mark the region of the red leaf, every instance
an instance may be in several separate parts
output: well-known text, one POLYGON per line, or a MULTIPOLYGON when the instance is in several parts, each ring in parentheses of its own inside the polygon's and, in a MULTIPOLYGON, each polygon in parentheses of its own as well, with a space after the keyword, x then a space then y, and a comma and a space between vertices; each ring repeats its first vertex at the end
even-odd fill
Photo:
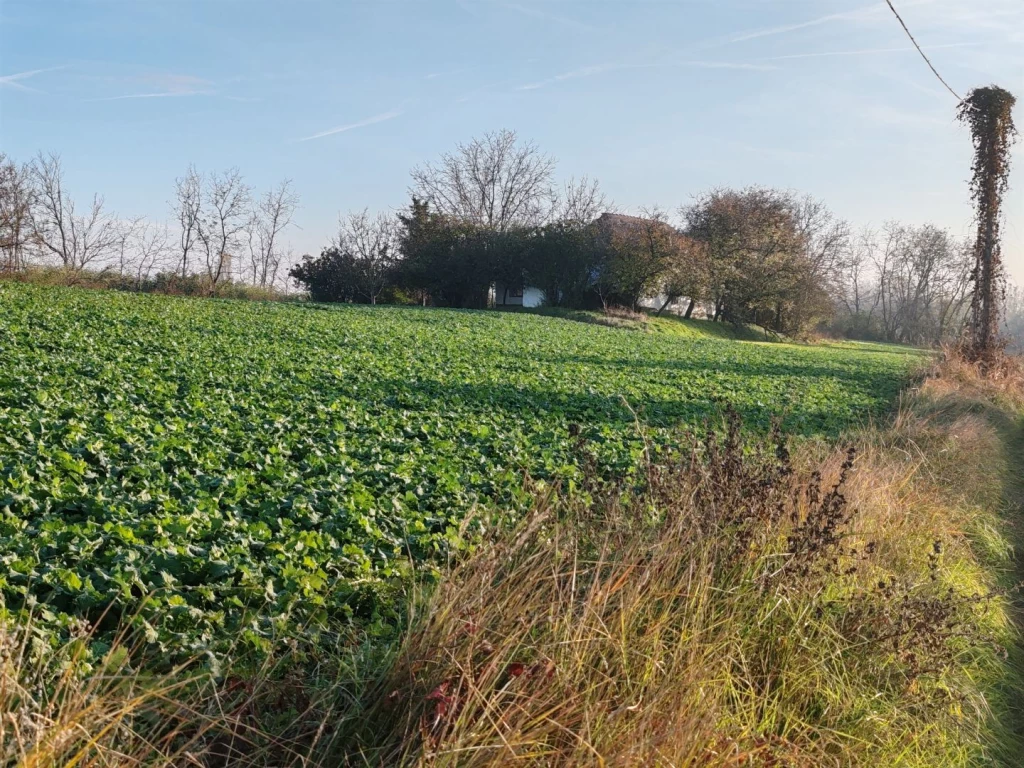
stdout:
POLYGON ((445 701, 449 698, 447 695, 450 689, 451 685, 450 681, 444 681, 439 685, 430 693, 426 696, 426 700, 432 700, 445 701))

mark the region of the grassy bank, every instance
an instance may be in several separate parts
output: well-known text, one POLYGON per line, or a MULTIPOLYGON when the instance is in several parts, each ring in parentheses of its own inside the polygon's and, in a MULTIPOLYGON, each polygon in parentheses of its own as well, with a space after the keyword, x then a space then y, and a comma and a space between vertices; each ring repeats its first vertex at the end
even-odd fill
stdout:
POLYGON ((5 760, 17 765, 83 764, 435 765, 916 766, 1014 765, 1021 752, 1021 679, 1013 617, 1018 569, 1013 547, 1021 514, 1022 393, 1016 377, 984 382, 969 368, 948 362, 903 401, 891 423, 847 433, 833 450, 804 442, 792 454, 780 440, 746 439, 736 427, 725 438, 683 437, 675 450, 648 443, 646 484, 589 483, 589 502, 560 500, 546 489, 515 535, 496 534, 410 604, 403 634, 393 640, 341 635, 314 648, 296 646, 259 670, 225 667, 210 675, 200 658, 194 666, 154 678, 132 667, 129 655, 113 649, 102 667, 74 672, 80 645, 32 662, 31 630, 8 630, 0 684, 5 760))
POLYGON ((609 327, 652 333, 682 340, 716 339, 734 341, 778 341, 781 337, 758 326, 737 324, 699 319, 686 319, 673 314, 658 315, 652 312, 636 312, 620 308, 612 308, 606 311, 569 309, 560 307, 540 307, 532 308, 500 307, 498 311, 516 314, 529 314, 609 327))

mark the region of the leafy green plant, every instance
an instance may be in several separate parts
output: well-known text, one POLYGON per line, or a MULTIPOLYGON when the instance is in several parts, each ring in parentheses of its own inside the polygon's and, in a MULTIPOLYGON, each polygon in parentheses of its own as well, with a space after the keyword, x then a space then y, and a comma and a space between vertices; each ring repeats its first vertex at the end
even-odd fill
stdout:
POLYGON ((776 416, 789 434, 831 435, 888 407, 921 354, 907 349, 750 344, 634 333, 524 314, 214 301, 2 284, 0 295, 0 596, 9 614, 34 609, 42 638, 55 643, 79 620, 88 621, 98 652, 114 627, 129 619, 138 637, 154 650, 191 655, 234 645, 269 654, 286 638, 315 638, 338 619, 387 630, 414 571, 428 578, 452 551, 471 545, 486 517, 514 518, 530 506, 522 478, 574 492, 585 480, 577 442, 586 438, 598 475, 628 476, 647 455, 648 446, 669 443, 679 425, 698 423, 730 402, 751 431, 766 430, 776 416))

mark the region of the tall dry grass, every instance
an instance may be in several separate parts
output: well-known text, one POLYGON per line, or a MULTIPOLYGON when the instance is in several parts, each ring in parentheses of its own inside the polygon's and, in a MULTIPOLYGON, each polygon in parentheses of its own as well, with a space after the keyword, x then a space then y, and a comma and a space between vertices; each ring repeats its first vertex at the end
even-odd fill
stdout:
POLYGON ((151 678, 130 665, 131 654, 112 651, 113 668, 77 669, 71 651, 25 663, 25 631, 8 632, 0 665, 1 755, 7 765, 124 765, 697 766, 1014 765, 1021 751, 1021 680, 1011 586, 1018 577, 1007 520, 1019 514, 1024 390, 1014 367, 993 380, 956 361, 947 361, 905 399, 891 424, 849 436, 849 444, 831 448, 802 445, 792 457, 783 439, 746 443, 734 421, 723 435, 690 436, 671 454, 653 456, 644 485, 593 486, 587 504, 539 491, 535 512, 512 534, 497 534, 410 603, 407 630, 395 644, 345 643, 250 671, 189 672, 151 678))
MULTIPOLYGON (((651 487, 638 496, 608 495, 596 504, 559 509, 546 502, 513 541, 502 540, 460 567, 434 594, 350 738, 359 744, 359 759, 373 765, 655 765, 678 766, 864 765, 896 760, 901 765, 961 765, 984 759, 995 729, 984 684, 999 679, 1002 648, 1011 638, 997 584, 981 569, 937 488, 918 479, 928 460, 922 443, 936 427, 904 414, 900 437, 879 435, 856 451, 790 461, 781 445, 773 451, 742 446, 735 435, 723 446, 711 441, 655 467, 651 487)), ((988 438, 974 421, 953 426, 963 449, 975 451, 988 438)))

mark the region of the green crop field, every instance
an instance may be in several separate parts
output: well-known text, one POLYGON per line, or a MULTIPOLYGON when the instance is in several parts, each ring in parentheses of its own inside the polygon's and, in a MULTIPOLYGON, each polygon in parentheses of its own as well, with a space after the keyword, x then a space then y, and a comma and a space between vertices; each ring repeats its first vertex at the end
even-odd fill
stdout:
POLYGON ((231 642, 263 648, 271 638, 346 617, 384 615, 396 585, 406 583, 413 563, 436 563, 468 536, 461 523, 479 511, 525 509, 524 476, 572 488, 578 482, 581 438, 603 472, 625 472, 641 458, 645 439, 666 442, 680 425, 697 425, 731 402, 751 429, 763 429, 778 415, 792 434, 828 436, 889 407, 921 353, 897 347, 747 343, 700 336, 692 323, 684 336, 616 329, 521 313, 223 302, 0 284, 0 594, 9 612, 30 606, 44 638, 80 616, 109 627, 130 616, 148 640, 187 653, 231 642))

